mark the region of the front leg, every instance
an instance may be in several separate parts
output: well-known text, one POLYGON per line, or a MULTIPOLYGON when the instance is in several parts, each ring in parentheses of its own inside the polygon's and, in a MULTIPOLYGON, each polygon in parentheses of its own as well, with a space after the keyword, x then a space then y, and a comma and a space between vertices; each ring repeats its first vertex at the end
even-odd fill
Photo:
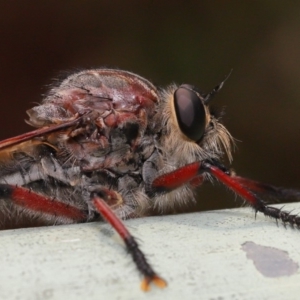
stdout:
MULTIPOLYGON (((174 171, 155 178, 152 183, 153 192, 157 194, 169 192, 183 185, 191 182, 196 178, 206 173, 210 174, 245 200, 254 208, 255 212, 259 211, 266 215, 276 220, 281 220, 284 224, 288 223, 292 226, 300 227, 300 216, 292 214, 277 208, 266 205, 262 199, 258 195, 260 194, 265 195, 269 194, 273 197, 278 195, 278 198, 283 198, 285 190, 273 187, 269 185, 262 184, 243 178, 234 176, 222 165, 215 161, 203 161, 189 164, 174 171)), ((286 193, 286 198, 293 196, 299 197, 300 193, 299 191, 295 191, 288 190, 290 193, 286 193)))

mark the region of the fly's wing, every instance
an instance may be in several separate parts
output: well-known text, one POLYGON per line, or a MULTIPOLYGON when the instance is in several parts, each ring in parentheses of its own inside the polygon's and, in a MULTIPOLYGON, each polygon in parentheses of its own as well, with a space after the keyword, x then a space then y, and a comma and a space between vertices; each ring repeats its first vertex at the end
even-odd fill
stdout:
POLYGON ((33 131, 26 133, 22 134, 18 136, 6 139, 7 140, 0 141, 0 151, 11 146, 13 146, 32 139, 56 132, 60 130, 67 129, 79 123, 80 119, 77 115, 74 119, 64 123, 56 125, 43 127, 33 131))

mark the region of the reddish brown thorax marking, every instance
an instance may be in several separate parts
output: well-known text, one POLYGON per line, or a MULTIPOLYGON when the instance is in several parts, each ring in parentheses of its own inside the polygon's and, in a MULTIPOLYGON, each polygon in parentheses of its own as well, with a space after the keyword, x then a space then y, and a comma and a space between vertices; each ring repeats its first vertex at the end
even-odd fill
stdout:
MULTIPOLYGON (((63 102, 63 106, 65 109, 73 114, 76 114, 78 110, 74 105, 77 101, 84 98, 87 92, 80 89, 75 89, 72 91, 68 91, 68 93, 67 97, 65 97, 63 102)), ((56 102, 54 101, 53 101, 54 103, 56 102)))
POLYGON ((104 118, 104 123, 109 127, 116 127, 123 123, 130 121, 137 121, 137 118, 135 114, 130 112, 116 112, 112 113, 104 118))
POLYGON ((118 118, 115 113, 112 113, 109 115, 103 120, 106 126, 112 127, 116 127, 118 123, 118 118))

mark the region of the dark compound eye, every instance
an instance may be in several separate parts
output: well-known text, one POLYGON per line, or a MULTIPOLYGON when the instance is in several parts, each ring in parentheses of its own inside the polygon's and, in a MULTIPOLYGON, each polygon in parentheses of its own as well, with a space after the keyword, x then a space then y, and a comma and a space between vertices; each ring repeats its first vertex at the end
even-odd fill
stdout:
POLYGON ((182 85, 175 91, 174 96, 174 103, 177 120, 182 133, 186 135, 190 139, 196 142, 200 141, 204 134, 206 122, 206 115, 204 105, 199 97, 196 92, 191 89, 192 87, 188 85, 182 85))

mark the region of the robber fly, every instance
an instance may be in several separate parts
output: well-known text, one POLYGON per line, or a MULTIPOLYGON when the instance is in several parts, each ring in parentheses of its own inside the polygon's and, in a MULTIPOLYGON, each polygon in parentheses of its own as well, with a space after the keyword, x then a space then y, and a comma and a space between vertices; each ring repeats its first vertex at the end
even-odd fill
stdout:
POLYGON ((206 95, 190 84, 172 85, 165 89, 158 89, 149 81, 135 74, 126 71, 110 69, 94 69, 75 73, 50 90, 41 104, 27 111, 29 118, 28 123, 38 129, 0 142, 0 210, 14 219, 22 215, 42 220, 47 224, 64 224, 106 220, 121 236, 138 269, 144 278, 141 286, 143 290, 148 290, 151 281, 160 287, 166 286, 166 281, 155 272, 143 254, 134 238, 126 228, 121 220, 151 215, 154 210, 166 213, 173 210, 176 206, 195 201, 193 190, 205 181, 216 179, 232 190, 253 207, 255 211, 294 226, 300 227, 300 217, 265 204, 261 197, 270 196, 283 198, 299 195, 299 192, 281 189, 237 176, 220 162, 226 155, 231 162, 232 156, 233 138, 217 117, 212 114, 209 107, 210 101, 222 87, 225 80, 206 95))

